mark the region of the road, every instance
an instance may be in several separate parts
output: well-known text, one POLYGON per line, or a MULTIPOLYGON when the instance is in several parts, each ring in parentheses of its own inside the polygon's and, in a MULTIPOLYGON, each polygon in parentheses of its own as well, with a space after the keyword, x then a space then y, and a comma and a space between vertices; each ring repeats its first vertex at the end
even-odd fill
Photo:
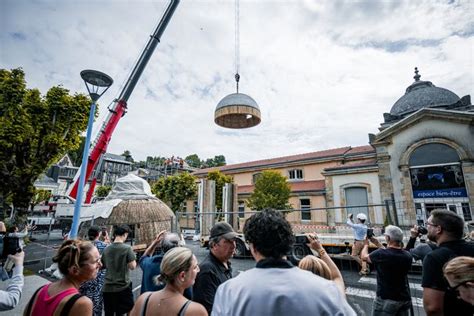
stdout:
MULTIPOLYGON (((371 315, 372 304, 375 297, 376 283, 376 277, 374 272, 368 276, 364 277, 359 276, 357 266, 354 261, 339 259, 334 260, 341 270, 346 286, 346 292, 348 301, 358 315, 371 315)), ((48 241, 47 234, 37 234, 32 236, 36 239, 28 244, 25 249, 25 268, 37 274, 49 278, 44 274, 38 273, 45 268, 50 266, 52 259, 62 241, 61 231, 53 231, 48 241)), ((422 306, 422 301, 421 274, 410 274, 409 278, 414 310, 414 315, 425 315, 422 306)), ((232 261, 234 276, 238 275, 241 272, 253 268, 255 264, 254 260, 250 258, 238 259, 233 257, 232 261)), ((190 248, 196 256, 198 261, 202 261, 207 254, 208 250, 200 247, 198 242, 194 242, 188 240, 186 246, 190 248)), ((135 296, 139 296, 142 272, 139 268, 131 272, 135 296)))

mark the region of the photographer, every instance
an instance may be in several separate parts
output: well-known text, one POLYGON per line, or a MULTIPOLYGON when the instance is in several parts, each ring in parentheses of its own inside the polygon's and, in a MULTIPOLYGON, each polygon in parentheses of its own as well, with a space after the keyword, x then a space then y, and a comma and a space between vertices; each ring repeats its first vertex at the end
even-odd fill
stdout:
POLYGON ((13 273, 9 284, 5 291, 1 290, 0 293, 0 311, 5 311, 13 309, 18 303, 20 299, 24 283, 23 268, 23 264, 25 253, 22 251, 10 256, 9 254, 8 259, 13 261, 14 264, 13 273))
POLYGON ((387 244, 387 248, 380 248, 369 254, 368 251, 369 241, 366 237, 361 256, 362 260, 369 263, 373 263, 377 272, 377 286, 376 297, 372 311, 372 315, 391 315, 408 316, 411 306, 411 299, 408 280, 407 276, 412 264, 412 255, 407 251, 402 249, 403 233, 399 227, 390 225, 385 228, 385 237, 387 244))
POLYGON ((360 275, 367 275, 371 272, 366 262, 361 260, 360 255, 362 249, 364 245, 364 241, 367 237, 374 244, 379 248, 383 247, 378 240, 374 237, 372 229, 368 229, 367 225, 365 223, 367 219, 366 215, 362 213, 358 213, 356 217, 359 223, 353 223, 353 214, 349 214, 347 221, 347 225, 348 225, 353 229, 354 235, 354 243, 353 243, 351 256, 361 267, 360 275))
POLYGON ((433 250, 437 248, 436 244, 430 241, 426 242, 425 238, 420 238, 420 243, 415 248, 415 243, 417 238, 428 233, 427 229, 425 227, 421 226, 414 225, 410 230, 410 238, 405 248, 405 250, 409 251, 412 255, 415 260, 419 260, 423 261, 426 255, 430 253, 433 250))

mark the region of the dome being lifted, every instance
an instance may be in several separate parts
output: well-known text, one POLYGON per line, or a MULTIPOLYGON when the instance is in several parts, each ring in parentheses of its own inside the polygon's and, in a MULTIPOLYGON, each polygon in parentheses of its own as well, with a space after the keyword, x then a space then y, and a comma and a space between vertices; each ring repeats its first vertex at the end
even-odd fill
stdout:
POLYGON ((215 123, 221 126, 229 128, 247 128, 255 126, 259 124, 261 120, 261 115, 260 110, 255 100, 246 94, 240 93, 232 93, 223 98, 218 104, 215 111, 215 123))
POLYGON ((390 111, 390 115, 397 116, 402 116, 416 111, 422 108, 429 107, 435 107, 454 104, 460 100, 459 96, 447 89, 436 87, 429 81, 421 81, 417 68, 415 68, 415 77, 414 75, 415 82, 410 85, 406 90, 405 94, 394 104, 390 111))

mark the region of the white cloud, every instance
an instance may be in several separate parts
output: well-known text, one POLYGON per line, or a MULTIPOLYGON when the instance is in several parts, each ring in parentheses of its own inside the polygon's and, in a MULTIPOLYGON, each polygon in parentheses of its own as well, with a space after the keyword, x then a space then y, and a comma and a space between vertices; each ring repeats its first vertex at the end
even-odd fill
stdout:
MULTIPOLYGON (((383 118, 413 79, 413 67, 418 66, 423 79, 462 95, 473 94, 473 60, 474 12, 471 1, 240 1, 240 55, 241 91, 253 97, 262 110, 262 124, 249 130, 229 130, 216 126, 213 121, 215 105, 226 95, 235 92, 234 72, 234 1, 217 1, 181 1, 128 103, 128 113, 118 124, 109 147, 110 152, 119 153, 129 149, 136 160, 149 156, 185 156, 196 152, 202 159, 223 154, 230 163, 261 159, 351 145, 363 145, 368 143, 367 133, 375 133, 383 118)), ((119 95, 122 86, 167 5, 165 1, 123 1, 101 0, 67 1, 51 0, 25 1, 5 0, 0 3, 0 68, 24 67, 29 87, 37 87, 44 92, 53 85, 61 84, 75 92, 86 92, 78 72, 88 68, 104 71, 114 78, 115 83, 100 101, 101 116, 95 125, 99 126, 107 114, 106 106, 119 95)))

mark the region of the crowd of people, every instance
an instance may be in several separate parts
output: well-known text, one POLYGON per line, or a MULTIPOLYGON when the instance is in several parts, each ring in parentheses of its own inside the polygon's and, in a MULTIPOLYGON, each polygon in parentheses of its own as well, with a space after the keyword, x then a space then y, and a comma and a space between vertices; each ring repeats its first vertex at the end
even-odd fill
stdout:
MULTIPOLYGON (((246 220, 243 231, 256 267, 234 276, 231 260, 235 250, 237 233, 225 222, 216 223, 211 229, 208 256, 200 263, 189 248, 179 246, 179 236, 165 231, 160 232, 147 248, 137 263, 132 247, 126 243, 129 232, 127 225, 115 227, 112 241, 97 227, 90 227, 87 240, 66 240, 53 258, 63 278, 39 288, 30 299, 24 312, 25 316, 60 315, 176 315, 307 315, 311 314, 332 315, 357 315, 347 301, 344 281, 340 271, 322 245, 316 234, 307 234, 307 244, 314 251, 295 266, 286 258, 295 240, 291 225, 280 212, 268 209, 256 213, 246 220), (143 272, 140 297, 134 302, 130 273, 138 264, 143 272)), ((383 244, 367 233, 366 214, 357 214, 357 224, 350 214, 346 223, 354 229, 353 257, 360 264, 362 276, 370 273, 370 265, 376 272, 377 288, 371 315, 410 315, 413 310, 408 275, 414 260, 423 260, 422 284, 424 309, 427 315, 474 315, 474 243, 463 239, 464 221, 460 216, 448 210, 433 210, 428 218, 426 231, 417 226, 411 228, 409 241, 404 245, 404 233, 399 227, 391 225, 385 227, 383 244), (430 241, 414 247, 416 240, 425 234, 430 241), (369 252, 370 241, 378 248, 369 252)), ((23 266, 24 252, 20 248, 17 253, 7 255, 14 263, 8 287, 0 293, 0 311, 12 309, 18 304, 23 286, 23 266)))

